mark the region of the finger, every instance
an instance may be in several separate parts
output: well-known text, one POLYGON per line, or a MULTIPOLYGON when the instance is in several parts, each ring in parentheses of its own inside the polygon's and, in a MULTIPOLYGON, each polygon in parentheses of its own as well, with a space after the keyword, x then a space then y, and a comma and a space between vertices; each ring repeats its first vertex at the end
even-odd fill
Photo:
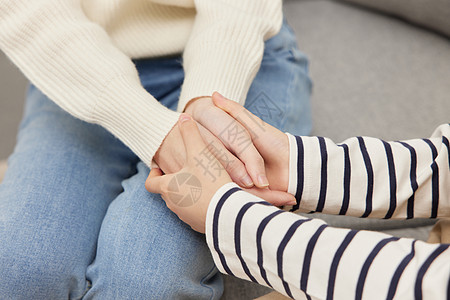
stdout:
POLYGON ((269 185, 265 170, 264 159, 256 148, 247 130, 238 122, 230 116, 225 114, 226 118, 230 119, 226 121, 229 125, 219 136, 222 141, 227 147, 231 151, 245 164, 245 167, 253 182, 257 186, 263 188, 269 185))
POLYGON ((149 192, 154 193, 160 194, 162 193, 162 189, 161 185, 162 185, 163 174, 161 169, 157 168, 152 168, 148 177, 145 183, 145 187, 149 192))
POLYGON ((212 106, 208 111, 204 113, 200 123, 215 135, 216 135, 229 151, 239 158, 244 165, 254 184, 259 187, 266 187, 269 183, 266 176, 263 158, 256 148, 247 130, 236 120, 231 116, 219 108, 212 106))
POLYGON ((246 169, 251 177, 256 186, 262 188, 269 186, 269 183, 265 171, 264 160, 261 155, 251 142, 248 146, 239 153, 237 155, 242 162, 244 162, 246 169))
POLYGON ((258 117, 247 110, 247 109, 236 102, 228 99, 223 96, 218 92, 214 92, 212 96, 213 102, 216 106, 220 108, 229 114, 246 128, 250 135, 253 141, 254 140, 265 134, 267 130, 273 127, 263 121, 258 117))
POLYGON ((272 190, 265 188, 267 189, 262 189, 254 187, 255 188, 248 189, 244 189, 248 192, 263 199, 272 204, 275 206, 294 205, 296 204, 296 200, 294 196, 291 194, 285 192, 272 190))
POLYGON ((180 115, 178 126, 179 126, 182 137, 186 150, 187 159, 191 158, 201 152, 206 146, 200 134, 197 124, 190 115, 184 113, 180 115))
POLYGON ((213 103, 219 108, 223 110, 240 123, 248 132, 254 144, 262 156, 266 158, 276 154, 279 148, 283 148, 288 141, 288 139, 285 134, 276 128, 265 122, 236 102, 226 98, 216 91, 212 97, 213 103))
MULTIPOLYGON (((253 182, 246 169, 244 164, 234 155, 230 152, 218 138, 203 126, 199 125, 198 127, 203 139, 207 145, 207 147, 210 152, 220 163, 224 169, 230 176, 233 181, 242 187, 249 188, 253 186, 253 182)), ((204 153, 205 151, 200 152, 204 153)))

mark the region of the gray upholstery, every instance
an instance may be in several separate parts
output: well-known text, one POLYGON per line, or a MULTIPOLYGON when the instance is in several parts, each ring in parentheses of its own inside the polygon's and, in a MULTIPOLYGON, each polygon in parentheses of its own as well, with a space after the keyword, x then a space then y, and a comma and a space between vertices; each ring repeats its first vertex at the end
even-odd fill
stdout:
MULTIPOLYGON (((285 14, 289 22, 296 32, 300 48, 310 58, 310 70, 314 85, 312 101, 314 127, 313 134, 330 137, 338 143, 351 136, 362 135, 379 137, 389 140, 406 139, 429 136, 437 125, 450 121, 450 41, 444 37, 394 18, 344 3, 321 0, 299 1, 300 0, 285 1, 285 14)), ((396 221, 370 220, 335 216, 315 215, 336 226, 360 229, 382 230, 389 234, 426 240, 430 228, 430 220, 396 221)), ((227 300, 248 299, 267 293, 268 289, 258 287, 252 283, 246 283, 230 278, 225 278, 226 289, 223 298, 227 300)))
POLYGON ((423 26, 441 33, 449 37, 450 37, 450 0, 343 0, 394 15, 416 24, 423 26))
MULTIPOLYGON (((338 142, 355 135, 369 135, 391 140, 429 136, 437 125, 450 121, 450 41, 446 38, 397 19, 341 2, 320 0, 308 1, 292 0, 285 2, 285 13, 289 22, 296 32, 301 50, 309 56, 311 73, 314 84, 312 103, 314 125, 313 134, 327 136, 338 142)), ((25 79, 0 55, 0 159, 4 158, 12 151, 23 99, 25 79)), ((394 235, 426 239, 429 229, 430 220, 406 221, 396 221, 364 220, 355 218, 314 215, 327 220, 332 225, 362 229, 383 230, 394 235)), ((224 299, 229 300, 250 299, 266 293, 268 289, 236 279, 227 278, 224 299)), ((405 0, 365 0, 380 3, 408 2, 405 0)))

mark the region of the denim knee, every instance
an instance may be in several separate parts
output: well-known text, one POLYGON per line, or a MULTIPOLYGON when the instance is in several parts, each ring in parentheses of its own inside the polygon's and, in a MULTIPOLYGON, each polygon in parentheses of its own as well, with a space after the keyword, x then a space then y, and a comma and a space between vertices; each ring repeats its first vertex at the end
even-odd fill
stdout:
POLYGON ((87 277, 92 283, 92 287, 86 295, 86 299, 97 297, 101 299, 125 298, 142 299, 219 299, 222 292, 222 279, 215 266, 203 235, 195 232, 166 207, 164 200, 158 195, 149 193, 145 190, 144 183, 149 171, 145 164, 139 163, 137 174, 123 182, 124 191, 111 204, 103 221, 98 240, 96 257, 94 263, 87 268, 87 277))
POLYGON ((162 265, 141 274, 135 273, 136 265, 123 265, 103 273, 98 277, 83 299, 187 299, 220 299, 223 292, 223 287, 222 276, 213 264, 207 264, 207 271, 191 268, 182 264, 176 264, 168 261, 166 265, 162 265))
MULTIPOLYGON (((67 256, 50 251, 37 251, 28 245, 23 245, 22 249, 3 244, 0 250, 0 299, 65 299, 63 298, 77 299, 81 298, 87 288, 87 284, 84 275, 84 270, 73 261, 67 258, 67 256)), ((41 243, 37 239, 36 243, 41 243)), ((47 245, 47 247, 52 247, 52 245, 47 245)))

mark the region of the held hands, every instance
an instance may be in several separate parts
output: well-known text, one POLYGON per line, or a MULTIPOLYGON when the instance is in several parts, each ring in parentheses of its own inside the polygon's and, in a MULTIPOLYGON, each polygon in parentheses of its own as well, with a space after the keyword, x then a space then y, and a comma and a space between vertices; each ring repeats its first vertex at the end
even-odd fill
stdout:
MULTIPOLYGON (((242 106, 230 100, 224 99, 224 103, 237 104, 230 107, 235 114, 228 113, 215 105, 211 97, 203 97, 191 101, 185 109, 197 123, 199 131, 205 142, 234 182, 244 188, 249 188, 251 192, 269 202, 287 204, 294 201, 293 195, 278 192, 280 191, 287 192, 288 170, 283 168, 282 173, 276 166, 277 160, 288 158, 288 148, 287 137, 281 132, 252 115, 245 108, 242 112, 249 114, 259 121, 259 125, 273 133, 275 132, 286 140, 283 150, 278 146, 279 142, 268 141, 269 145, 279 157, 268 161, 269 165, 265 166, 265 160, 254 142, 257 137, 246 128, 247 124, 236 118, 242 106)), ((179 171, 184 166, 186 159, 186 152, 178 126, 174 126, 163 142, 159 150, 155 154, 154 159, 163 172, 167 174, 179 171)), ((221 94, 215 93, 213 97, 218 98, 221 94)), ((206 165, 205 172, 210 173, 206 165)), ((209 174, 212 179, 214 176, 209 174)))
MULTIPOLYGON (((253 144, 257 151, 262 157, 264 161, 266 173, 270 184, 270 189, 287 192, 289 180, 289 142, 288 137, 284 133, 272 126, 266 123, 243 107, 234 101, 225 98, 220 94, 215 92, 212 97, 213 103, 227 113, 243 126, 250 136, 253 144)), ((259 196, 256 189, 252 189, 257 196, 259 196)))
MULTIPOLYGON (((189 115, 182 114, 178 123, 173 129, 183 141, 184 151, 180 163, 181 167, 175 173, 164 175, 160 169, 156 168, 152 169, 146 183, 147 190, 154 193, 160 193, 170 209, 176 213, 183 221, 187 223, 196 231, 204 232, 206 214, 210 200, 217 190, 223 185, 234 180, 232 176, 228 175, 229 170, 224 167, 224 159, 219 158, 224 152, 217 148, 216 144, 221 142, 213 139, 205 144, 205 137, 202 133, 202 126, 194 121, 189 115), (205 169, 205 162, 209 167, 205 169)), ((286 193, 288 184, 289 150, 289 144, 287 136, 282 132, 264 122, 235 102, 224 98, 219 93, 214 93, 212 103, 217 109, 233 120, 234 124, 240 124, 238 128, 244 130, 258 155, 262 157, 266 174, 270 183, 270 188, 259 188, 254 186, 245 190, 258 196, 276 205, 295 204, 295 198, 291 195, 286 193)), ((200 104, 206 106, 205 102, 200 104)))
POLYGON ((203 140, 196 122, 187 114, 182 114, 176 126, 180 132, 186 151, 186 162, 182 169, 175 173, 164 175, 160 169, 156 168, 152 168, 145 184, 147 191, 154 193, 159 193, 165 201, 169 209, 176 213, 181 220, 188 224, 195 230, 204 233, 206 216, 209 203, 212 197, 217 190, 226 183, 231 182, 231 178, 211 152, 203 140), (215 176, 215 180, 211 179, 198 163, 205 156, 211 159, 215 168, 210 170, 215 176))
MULTIPOLYGON (((254 146, 250 136, 246 130, 234 119, 226 113, 214 105, 210 97, 205 97, 191 101, 186 108, 186 113, 190 114, 196 122, 203 138, 206 143, 212 145, 216 156, 220 163, 230 175, 234 182, 243 187, 248 188, 255 186, 262 188, 267 187, 269 183, 266 176, 263 159, 254 146)), ((185 159, 185 150, 181 144, 181 135, 176 125, 169 133, 159 149, 156 153, 154 159, 158 166, 166 173, 170 173, 178 171, 184 165, 185 159)))
POLYGON ((236 183, 243 187, 249 188, 254 185, 260 188, 264 188, 270 185, 266 175, 264 165, 264 161, 260 154, 255 147, 250 135, 244 127, 235 119, 213 104, 211 97, 205 97, 193 100, 187 105, 185 112, 189 114, 198 122, 209 130, 213 134, 218 137, 225 147, 234 154, 238 161, 233 168, 227 167, 230 174, 236 173, 240 174, 241 178, 232 178, 236 183))

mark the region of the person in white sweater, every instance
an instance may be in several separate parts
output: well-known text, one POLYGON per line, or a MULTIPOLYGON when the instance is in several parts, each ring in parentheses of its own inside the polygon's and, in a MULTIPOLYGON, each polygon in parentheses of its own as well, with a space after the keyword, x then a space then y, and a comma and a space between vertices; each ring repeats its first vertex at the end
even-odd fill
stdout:
MULTIPOLYGON (((431 244, 417 240, 393 237, 382 233, 329 227, 323 220, 312 219, 282 210, 237 186, 225 172, 215 172, 219 180, 209 183, 197 161, 209 147, 202 141, 196 125, 189 115, 181 115, 179 125, 188 152, 186 164, 180 172, 163 175, 159 168, 152 169, 146 183, 148 191, 161 194, 168 207, 195 230, 204 233, 215 262, 221 272, 268 286, 291 298, 302 299, 450 299, 450 244, 431 244), (193 194, 193 188, 173 192, 172 181, 186 179, 186 174, 202 183, 193 194)), ((243 124, 264 160, 274 169, 268 171, 268 176, 276 176, 287 192, 296 197, 296 204, 286 209, 376 218, 431 218, 450 217, 450 124, 440 125, 429 139, 390 142, 368 137, 354 137, 337 145, 327 138, 296 136, 282 132, 262 121, 238 104, 216 93, 213 97, 214 103, 243 124)), ((284 205, 283 200, 273 204, 284 205)))
POLYGON ((0 299, 36 299, 85 298, 218 299, 223 291, 222 282, 202 236, 192 231, 168 210, 160 196, 146 192, 144 185, 151 165, 155 164, 168 173, 177 171, 184 165, 185 151, 178 127, 174 125, 183 110, 192 115, 201 129, 203 138, 219 152, 220 163, 235 182, 269 199, 283 198, 293 200, 286 192, 262 189, 271 183, 266 176, 264 161, 253 144, 242 144, 235 134, 244 130, 240 124, 213 104, 210 96, 215 89, 234 99, 279 128, 306 135, 310 128, 309 99, 311 85, 307 71, 307 58, 298 50, 293 32, 282 19, 282 0, 127 0, 113 1, 91 0, 0 0, 0 48, 31 82, 27 95, 23 120, 19 129, 17 146, 8 161, 8 170, 0 187, 0 299), (303 124, 290 122, 299 115, 303 124))

